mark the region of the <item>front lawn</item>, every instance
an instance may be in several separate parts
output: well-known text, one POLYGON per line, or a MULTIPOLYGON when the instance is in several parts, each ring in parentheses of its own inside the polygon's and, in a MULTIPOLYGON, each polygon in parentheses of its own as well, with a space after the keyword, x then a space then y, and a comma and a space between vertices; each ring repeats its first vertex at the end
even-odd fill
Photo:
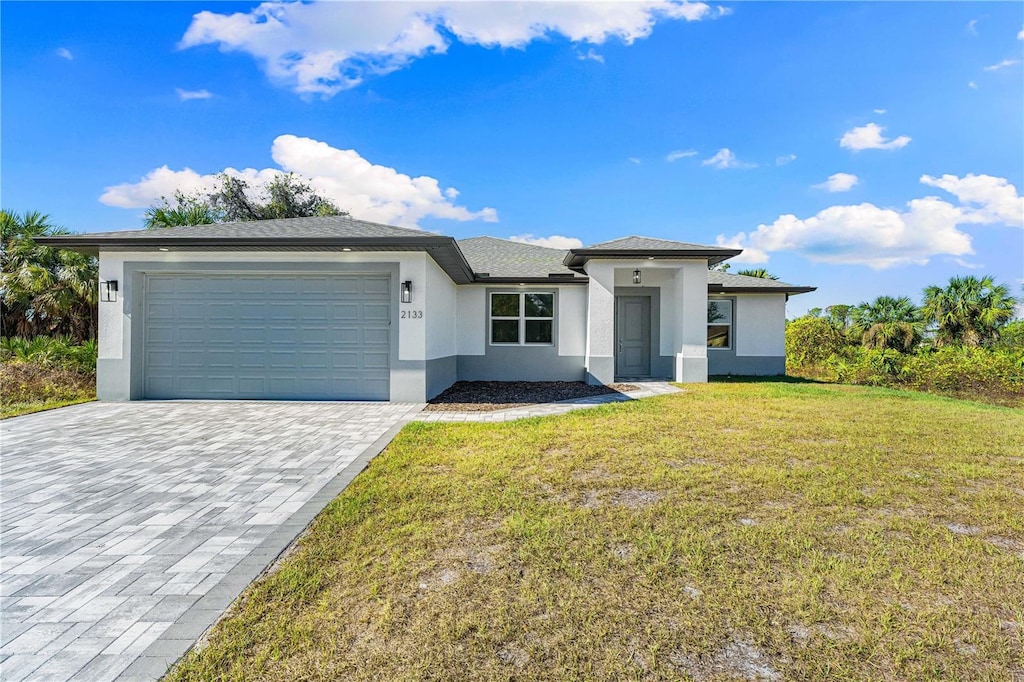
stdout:
POLYGON ((175 680, 524 679, 1009 679, 1024 672, 1024 411, 873 388, 766 382, 693 385, 680 394, 575 412, 565 416, 499 424, 412 424, 323 512, 298 547, 271 575, 250 588, 200 652, 192 652, 170 677, 175 680))

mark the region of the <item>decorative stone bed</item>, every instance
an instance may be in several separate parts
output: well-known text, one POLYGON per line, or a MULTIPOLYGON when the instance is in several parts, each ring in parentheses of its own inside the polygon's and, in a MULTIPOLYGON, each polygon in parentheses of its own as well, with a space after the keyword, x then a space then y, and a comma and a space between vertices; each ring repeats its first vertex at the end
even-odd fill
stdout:
POLYGON ((614 393, 622 393, 639 390, 637 386, 629 384, 591 385, 581 382, 503 382, 459 381, 429 402, 425 411, 492 411, 589 397, 614 393))

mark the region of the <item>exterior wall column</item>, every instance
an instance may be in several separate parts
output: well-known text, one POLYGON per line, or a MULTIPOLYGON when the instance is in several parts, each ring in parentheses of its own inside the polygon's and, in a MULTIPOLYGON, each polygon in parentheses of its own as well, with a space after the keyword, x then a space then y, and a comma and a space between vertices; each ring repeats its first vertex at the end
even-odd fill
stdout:
POLYGON ((611 262, 591 260, 584 266, 589 279, 587 301, 587 330, 585 354, 586 381, 590 384, 608 384, 614 381, 615 364, 614 351, 614 266, 611 262))
POLYGON ((696 383, 707 382, 708 376, 707 341, 707 311, 708 269, 706 260, 694 260, 681 263, 676 273, 674 294, 677 313, 675 321, 674 346, 674 381, 682 383, 696 383))

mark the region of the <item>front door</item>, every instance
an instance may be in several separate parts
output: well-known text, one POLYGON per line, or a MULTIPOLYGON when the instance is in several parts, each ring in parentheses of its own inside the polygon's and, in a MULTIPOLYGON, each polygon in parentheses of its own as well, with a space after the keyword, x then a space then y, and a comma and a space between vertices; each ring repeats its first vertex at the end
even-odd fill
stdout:
POLYGON ((616 298, 616 377, 650 377, 651 332, 650 315, 650 297, 642 296, 625 296, 616 298))

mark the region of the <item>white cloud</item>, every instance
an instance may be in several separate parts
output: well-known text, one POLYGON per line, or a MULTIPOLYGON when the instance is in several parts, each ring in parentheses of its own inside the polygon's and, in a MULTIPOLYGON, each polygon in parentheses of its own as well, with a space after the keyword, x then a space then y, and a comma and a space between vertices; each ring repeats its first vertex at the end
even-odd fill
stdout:
MULTIPOLYGON (((271 156, 279 168, 237 170, 229 167, 222 172, 245 179, 253 186, 263 186, 281 172, 294 172, 308 180, 313 187, 356 218, 407 227, 417 227, 419 220, 428 216, 463 221, 476 220, 497 221, 497 213, 492 207, 474 211, 453 203, 459 192, 453 188, 441 188, 437 179, 428 176, 410 177, 389 167, 373 164, 353 150, 337 149, 317 140, 282 134, 273 141, 271 156)), ((149 206, 179 190, 187 193, 209 190, 216 181, 216 174, 201 175, 188 167, 178 172, 163 166, 151 171, 138 182, 108 187, 99 199, 103 204, 125 208, 140 208, 149 206)))
POLYGON ((627 160, 631 163, 637 165, 641 164, 641 160, 639 158, 635 157, 629 157, 627 160))
POLYGON ((981 269, 985 266, 982 264, 972 263, 961 258, 951 258, 950 260, 957 265, 964 268, 971 269, 981 269))
POLYGON ((978 35, 978 32, 976 26, 978 22, 978 19, 973 19, 968 22, 966 26, 966 30, 973 35, 978 35))
POLYGON ((680 159, 696 156, 699 153, 695 150, 674 150, 665 157, 668 162, 673 162, 680 159))
POLYGON ((728 14, 721 9, 716 13, 706 3, 675 0, 644 0, 636 2, 492 2, 484 3, 429 0, 422 2, 327 3, 264 2, 248 12, 225 14, 209 11, 197 12, 178 45, 181 49, 214 44, 223 52, 243 52, 255 58, 272 80, 302 94, 317 94, 328 97, 363 82, 367 77, 389 73, 427 55, 444 53, 452 39, 471 45, 521 49, 533 41, 557 34, 577 43, 599 45, 614 37, 627 45, 650 35, 658 21, 680 20, 695 21, 728 14))
POLYGON ((997 71, 998 70, 1016 65, 1021 63, 1021 60, 1015 59, 1005 59, 998 63, 984 67, 983 70, 987 72, 997 71))
POLYGON ((886 109, 877 108, 873 110, 874 112, 875 113, 879 115, 883 115, 887 113, 886 109))
POLYGON ((777 166, 781 166, 789 164, 798 157, 794 154, 790 154, 786 155, 777 157, 775 162, 777 166))
POLYGON ((552 235, 548 237, 536 237, 532 234, 522 234, 524 235, 510 236, 510 241, 541 246, 561 250, 567 250, 576 248, 580 248, 584 245, 580 239, 558 235, 552 235))
POLYGON ((72 54, 70 50, 64 47, 60 47, 55 51, 57 56, 70 61, 74 59, 74 55, 72 54))
POLYGON ((864 126, 854 128, 844 133, 840 141, 840 147, 858 151, 868 149, 878 149, 889 150, 902 148, 912 140, 909 136, 902 135, 892 140, 885 139, 882 134, 886 128, 875 123, 869 123, 864 126))
POLYGON ((195 90, 196 91, 185 90, 181 88, 175 88, 177 95, 181 101, 196 100, 208 99, 213 97, 212 93, 205 89, 195 90))
POLYGON ((973 254, 971 236, 959 229, 960 225, 1024 224, 1024 200, 1006 179, 983 175, 959 177, 945 174, 939 178, 924 175, 920 180, 925 184, 947 190, 961 202, 958 206, 933 196, 910 200, 904 209, 882 208, 869 203, 829 207, 804 220, 790 214, 781 216, 770 224, 761 224, 752 233, 741 232, 731 237, 719 235, 716 241, 719 245, 745 249, 738 262, 766 263, 772 251, 794 251, 813 261, 834 264, 858 264, 880 269, 909 264, 925 264, 934 256, 960 257, 973 254))
POLYGON ((727 148, 722 148, 712 157, 701 162, 701 166, 711 166, 717 169, 740 168, 750 168, 757 166, 753 163, 743 162, 738 159, 732 151, 727 148))
POLYGON ((1019 40, 1024 40, 1024 29, 1023 27, 1019 33, 1018 31, 1017 38, 1019 40))
POLYGON ((856 175, 840 172, 829 176, 825 182, 813 185, 812 187, 818 189, 822 189, 832 193, 845 192, 851 189, 859 183, 859 179, 856 175))
POLYGON ((969 80, 968 85, 969 88, 977 90, 978 86, 975 81, 970 81, 969 80))
POLYGON ((1003 178, 986 175, 968 174, 961 178, 951 174, 945 174, 938 178, 925 174, 919 179, 922 184, 939 188, 957 197, 961 204, 969 207, 971 222, 986 223, 1002 223, 1013 226, 1024 227, 1024 198, 1017 193, 1016 187, 1003 178))
POLYGON ((605 60, 603 56, 598 53, 591 47, 586 53, 577 53, 577 58, 582 61, 589 60, 595 61, 599 63, 604 64, 605 60))

